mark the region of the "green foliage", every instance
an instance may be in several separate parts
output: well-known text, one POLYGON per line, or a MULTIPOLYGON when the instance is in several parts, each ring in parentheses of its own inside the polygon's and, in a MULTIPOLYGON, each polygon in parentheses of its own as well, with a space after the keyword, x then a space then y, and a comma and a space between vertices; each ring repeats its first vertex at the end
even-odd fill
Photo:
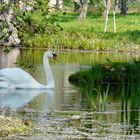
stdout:
MULTIPOLYGON (((1 20, 1 17, 0 20, 0 32, 1 30, 0 35, 0 44, 2 44, 7 38, 10 34, 8 27, 9 27, 6 21, 1 20)), ((9 10, 9 4, 7 4, 3 2, 1 2, 0 5, 0 13, 3 14, 5 14, 3 13, 7 11, 8 8, 9 10)), ((3 17, 6 18, 6 16, 3 17)))
POLYGON ((99 64, 93 65, 93 67, 92 68, 88 70, 80 71, 74 74, 69 77, 69 81, 75 84, 79 85, 87 83, 86 84, 88 85, 90 83, 96 83, 94 82, 101 84, 101 85, 105 83, 106 84, 116 84, 127 83, 131 81, 136 82, 140 79, 140 70, 139 72, 140 66, 140 60, 136 60, 134 59, 132 63, 122 62, 111 62, 109 59, 107 63, 103 64, 99 64))
POLYGON ((1 29, 0 35, 0 39, 2 43, 9 35, 11 33, 9 32, 7 23, 4 21, 0 23, 0 31, 1 29))
POLYGON ((15 6, 13 7, 15 11, 15 19, 12 23, 16 26, 19 32, 19 35, 23 42, 23 44, 28 46, 29 45, 28 43, 30 42, 29 39, 30 38, 34 40, 35 37, 39 35, 40 37, 45 34, 46 35, 55 33, 57 31, 61 28, 55 20, 56 16, 55 14, 51 14, 49 13, 48 0, 37 0, 36 3, 33 4, 33 10, 29 11, 25 11, 21 10, 17 7, 15 6))
POLYGON ((102 15, 102 14, 105 9, 105 8, 104 4, 102 0, 90 0, 89 7, 89 11, 92 11, 101 15, 102 15))
POLYGON ((6 48, 5 46, 3 51, 7 54, 11 51, 11 49, 8 45, 6 48))
POLYGON ((75 7, 73 5, 73 1, 71 0, 64 0, 63 2, 64 6, 71 7, 75 7))

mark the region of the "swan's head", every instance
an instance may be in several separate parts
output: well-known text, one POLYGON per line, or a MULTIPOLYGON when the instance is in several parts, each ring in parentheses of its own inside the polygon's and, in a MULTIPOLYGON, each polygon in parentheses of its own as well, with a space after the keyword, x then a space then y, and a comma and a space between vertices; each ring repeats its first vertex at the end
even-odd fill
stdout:
POLYGON ((57 57, 56 53, 55 53, 51 51, 48 51, 45 53, 48 58, 51 58, 56 60, 56 56, 57 57))

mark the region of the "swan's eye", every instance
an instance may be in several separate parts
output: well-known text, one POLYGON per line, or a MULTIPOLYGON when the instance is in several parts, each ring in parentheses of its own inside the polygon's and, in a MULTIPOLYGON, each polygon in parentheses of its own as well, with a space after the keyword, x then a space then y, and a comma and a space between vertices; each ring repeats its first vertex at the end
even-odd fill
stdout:
POLYGON ((57 55, 54 53, 52 53, 53 57, 53 59, 56 59, 57 55))

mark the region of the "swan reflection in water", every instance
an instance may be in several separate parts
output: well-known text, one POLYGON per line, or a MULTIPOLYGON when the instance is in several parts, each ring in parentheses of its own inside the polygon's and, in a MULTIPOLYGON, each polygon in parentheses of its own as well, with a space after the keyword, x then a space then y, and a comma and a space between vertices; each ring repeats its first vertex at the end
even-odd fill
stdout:
POLYGON ((44 110, 48 110, 51 106, 52 107, 54 103, 54 89, 45 89, 47 90, 43 89, 0 89, 0 106, 5 107, 15 108, 16 109, 24 107, 29 103, 33 101, 32 100, 39 96, 43 95, 41 94, 45 95, 43 101, 39 101, 41 102, 45 102, 43 106, 40 106, 46 109, 44 110))

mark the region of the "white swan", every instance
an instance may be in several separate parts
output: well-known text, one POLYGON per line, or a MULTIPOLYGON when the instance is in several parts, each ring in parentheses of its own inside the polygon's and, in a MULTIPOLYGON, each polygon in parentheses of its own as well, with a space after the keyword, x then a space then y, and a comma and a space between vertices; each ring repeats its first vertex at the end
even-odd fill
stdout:
POLYGON ((20 68, 9 68, 1 69, 0 72, 0 88, 15 88, 19 89, 17 88, 26 89, 33 89, 50 88, 54 88, 55 86, 55 84, 52 72, 50 67, 48 58, 51 58, 56 59, 57 55, 54 53, 50 51, 48 51, 44 53, 43 60, 44 67, 46 76, 47 84, 48 85, 43 85, 39 83, 29 74, 25 71, 20 68))

